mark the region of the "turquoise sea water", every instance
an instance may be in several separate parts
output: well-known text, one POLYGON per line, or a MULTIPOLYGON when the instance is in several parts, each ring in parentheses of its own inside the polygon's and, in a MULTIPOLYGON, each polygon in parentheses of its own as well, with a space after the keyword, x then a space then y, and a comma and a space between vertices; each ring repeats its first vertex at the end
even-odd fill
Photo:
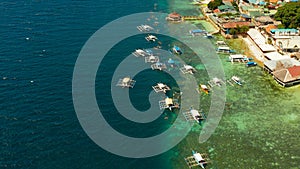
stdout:
MULTIPOLYGON (((226 106, 223 117, 216 131, 210 139, 204 144, 199 144, 198 139, 200 127, 195 125, 188 137, 176 147, 161 155, 144 159, 133 159, 116 156, 103 150, 93 143, 83 131, 76 117, 72 102, 72 89, 71 85, 73 69, 78 53, 85 42, 94 32, 107 23, 122 16, 137 12, 160 11, 168 12, 175 11, 188 15, 198 14, 198 9, 184 1, 157 2, 153 1, 64 1, 28 1, 24 2, 2 1, 0 7, 0 34, 1 38, 0 53, 1 100, 0 105, 0 137, 1 141, 0 152, 0 168, 32 168, 36 169, 61 168, 98 168, 126 168, 130 169, 141 168, 164 168, 187 168, 183 158, 190 155, 192 149, 209 154, 211 161, 209 168, 298 168, 300 163, 299 140, 299 114, 300 92, 299 87, 284 89, 279 86, 272 80, 271 76, 266 74, 258 67, 247 69, 242 64, 233 64, 226 62, 227 56, 220 55, 227 78, 237 74, 245 81, 245 85, 241 87, 234 87, 228 86, 226 106), (154 3, 158 4, 154 11, 154 3)), ((111 110, 111 104, 106 91, 100 90, 101 87, 109 87, 108 84, 101 84, 100 78, 109 79, 111 71, 109 69, 97 75, 98 84, 96 88, 97 98, 103 101, 99 106, 106 109, 106 117, 114 128, 129 135, 140 137, 147 137, 165 130, 171 123, 173 118, 172 114, 166 114, 151 124, 143 126, 138 130, 133 129, 140 126, 122 121, 118 114, 111 110), (162 118, 168 116, 168 121, 162 118)), ((148 77, 152 76, 175 85, 166 75, 151 71, 147 71, 135 77, 142 83, 138 83, 133 93, 133 105, 140 110, 146 109, 150 105, 144 101, 148 93, 142 86, 154 82, 148 77)), ((136 37, 135 41, 112 50, 107 62, 113 66, 122 57, 126 56, 134 49, 148 44, 136 37)), ((200 95, 203 109, 206 113, 209 108, 210 95, 200 95)), ((200 71, 195 76, 202 80, 204 71, 200 71)), ((194 63, 200 60, 188 60, 194 63)))
MULTIPOLYGON (((130 159, 117 156, 103 150, 91 141, 80 126, 73 107, 71 86, 73 69, 77 57, 86 40, 99 28, 109 22, 122 16, 138 12, 147 12, 153 10, 155 1, 73 1, 66 0, 60 1, 8 1, 0 1, 0 35, 1 39, 0 52, 0 74, 1 78, 0 87, 1 98, 0 129, 1 144, 0 149, 0 168, 34 168, 38 169, 55 168, 90 168, 131 168, 166 168, 164 161, 168 159, 169 155, 165 154, 151 158, 143 159, 130 159)), ((166 10, 166 2, 160 2, 157 7, 158 11, 166 10)), ((149 133, 142 131, 140 135, 144 134, 149 135, 154 134, 152 129, 149 133)), ((157 125, 157 129, 163 129, 164 125, 157 125)), ((142 46, 131 46, 126 46, 134 49, 142 46)), ((121 51, 115 56, 123 57, 121 51)), ((143 107, 135 101, 138 106, 143 107)))
MULTIPOLYGON (((195 126, 189 136, 177 146, 178 155, 174 153, 175 158, 174 165, 175 168, 182 168, 187 166, 182 159, 188 155, 192 149, 209 154, 211 161, 209 168, 299 168, 300 164, 299 155, 300 157, 299 144, 299 125, 300 91, 299 86, 288 88, 283 88, 275 82, 271 75, 267 74, 259 67, 247 68, 242 64, 238 63, 232 64, 228 61, 228 55, 219 55, 227 78, 236 75, 242 78, 245 82, 242 87, 237 86, 233 87, 227 84, 226 95, 226 105, 222 119, 212 137, 205 143, 199 144, 198 139, 200 130, 198 126, 195 126)), ((171 8, 177 9, 177 11, 183 14, 189 14, 198 11, 197 7, 182 2, 184 1, 177 0, 170 3, 171 8)), ((210 102, 209 96, 201 96, 203 108, 206 112, 209 108, 210 102)), ((212 42, 213 45, 217 40, 225 40, 218 36, 212 42)), ((239 52, 244 52, 237 49, 235 49, 239 52)))

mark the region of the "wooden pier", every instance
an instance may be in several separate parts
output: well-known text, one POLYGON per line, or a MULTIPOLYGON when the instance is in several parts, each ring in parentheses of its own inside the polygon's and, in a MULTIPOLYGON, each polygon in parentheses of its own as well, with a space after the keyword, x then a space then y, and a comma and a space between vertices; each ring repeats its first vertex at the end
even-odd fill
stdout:
POLYGON ((206 20, 206 17, 202 16, 182 16, 182 20, 185 21, 198 20, 206 20))

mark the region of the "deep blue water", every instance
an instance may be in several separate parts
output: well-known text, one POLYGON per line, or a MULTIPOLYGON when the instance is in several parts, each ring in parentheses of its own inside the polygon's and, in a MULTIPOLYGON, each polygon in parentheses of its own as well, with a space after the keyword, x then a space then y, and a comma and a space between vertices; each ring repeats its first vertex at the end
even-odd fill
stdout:
MULTIPOLYGON (((94 32, 107 23, 122 16, 138 12, 152 12, 154 3, 158 3, 158 11, 167 11, 166 2, 157 2, 153 0, 144 0, 136 1, 132 0, 86 1, 80 0, 40 1, 36 0, 28 1, 21 1, 3 0, 0 4, 0 76, 1 80, 0 85, 0 140, 0 168, 36 168, 40 169, 57 168, 79 168, 83 169, 116 168, 130 169, 139 168, 166 168, 170 156, 166 153, 155 157, 143 159, 131 159, 117 156, 103 150, 91 141, 82 129, 76 117, 72 100, 72 78, 73 68, 80 50, 86 41, 94 32)), ((158 130, 153 131, 163 131, 166 127, 158 125, 160 120, 156 124, 158 130)), ((155 133, 141 133, 141 137, 155 134, 155 133)), ((139 105, 136 101, 136 106, 141 108, 148 105, 139 105)), ((136 90, 141 90, 138 85, 136 90)))

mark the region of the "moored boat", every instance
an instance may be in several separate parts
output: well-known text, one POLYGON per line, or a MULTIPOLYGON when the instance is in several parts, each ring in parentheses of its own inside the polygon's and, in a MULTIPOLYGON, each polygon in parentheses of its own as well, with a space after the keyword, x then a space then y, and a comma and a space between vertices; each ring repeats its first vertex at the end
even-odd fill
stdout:
POLYGON ((174 45, 174 47, 172 49, 173 52, 180 55, 183 53, 180 47, 174 45))
POLYGON ((139 26, 137 26, 137 29, 142 32, 146 32, 154 30, 154 28, 148 25, 143 24, 139 26))
POLYGON ((237 84, 241 86, 242 84, 241 79, 240 78, 236 76, 232 76, 232 78, 231 79, 237 84))
POLYGON ((148 35, 148 36, 144 38, 148 41, 150 41, 155 42, 158 38, 156 36, 152 35, 148 35))
POLYGON ((208 86, 204 85, 205 84, 200 84, 200 87, 203 92, 207 94, 209 93, 209 89, 208 86))
POLYGON ((258 64, 255 62, 247 62, 246 65, 248 67, 256 66, 258 64))
POLYGON ((200 123, 203 119, 204 121, 204 119, 203 115, 199 113, 200 112, 194 109, 191 109, 190 112, 193 117, 194 120, 198 123, 200 123))
POLYGON ((193 156, 195 160, 199 165, 200 167, 204 169, 206 164, 207 164, 207 161, 203 158, 201 154, 193 150, 192 149, 193 156))

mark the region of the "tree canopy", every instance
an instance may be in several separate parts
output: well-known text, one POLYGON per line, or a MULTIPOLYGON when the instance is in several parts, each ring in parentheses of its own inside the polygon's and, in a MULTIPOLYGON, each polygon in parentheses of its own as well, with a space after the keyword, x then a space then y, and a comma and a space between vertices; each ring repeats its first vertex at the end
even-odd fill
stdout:
POLYGON ((300 27, 300 2, 289 2, 283 6, 278 8, 277 12, 274 17, 277 21, 281 21, 284 27, 287 28, 296 28, 300 27))
POLYGON ((219 6, 225 4, 221 1, 223 0, 213 0, 215 1, 210 1, 208 4, 208 8, 211 10, 217 9, 218 7, 219 6))
POLYGON ((233 35, 242 34, 246 33, 249 29, 249 26, 240 26, 242 27, 238 26, 235 28, 231 28, 229 31, 230 34, 233 35))

